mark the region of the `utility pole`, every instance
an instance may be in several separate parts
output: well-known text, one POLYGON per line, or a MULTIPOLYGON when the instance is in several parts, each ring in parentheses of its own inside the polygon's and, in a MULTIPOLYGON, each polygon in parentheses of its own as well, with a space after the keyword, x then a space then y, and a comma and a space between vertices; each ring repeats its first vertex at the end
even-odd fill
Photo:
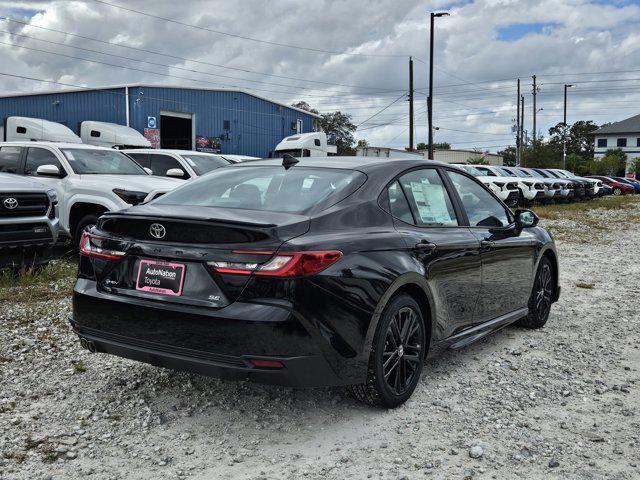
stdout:
POLYGON ((429 92, 427 102, 428 100, 428 158, 432 160, 433 158, 433 72, 434 50, 434 24, 435 18, 439 17, 448 16, 449 14, 445 12, 441 12, 437 13, 431 12, 430 17, 430 51, 429 74, 429 92))
POLYGON ((532 75, 533 83, 533 89, 532 93, 533 97, 533 115, 532 119, 533 123, 533 141, 535 144, 537 136, 536 123, 536 112, 537 114, 536 101, 537 88, 536 81, 536 75, 532 75))
POLYGON ((414 146, 414 97, 413 74, 413 61, 411 55, 409 58, 409 94, 408 98, 409 102, 409 150, 413 152, 414 146))
POLYGON ((516 126, 516 165, 520 167, 520 78, 517 81, 517 105, 516 126))
POLYGON ((564 84, 564 103, 563 126, 563 169, 567 170, 566 169, 566 148, 567 126, 567 89, 574 86, 571 84, 564 84))
POLYGON ((524 168, 526 166, 526 162, 524 160, 524 156, 523 154, 525 141, 524 134, 524 119, 525 103, 525 99, 524 95, 521 95, 521 105, 520 112, 521 116, 520 127, 520 139, 521 151, 520 156, 521 164, 524 168))

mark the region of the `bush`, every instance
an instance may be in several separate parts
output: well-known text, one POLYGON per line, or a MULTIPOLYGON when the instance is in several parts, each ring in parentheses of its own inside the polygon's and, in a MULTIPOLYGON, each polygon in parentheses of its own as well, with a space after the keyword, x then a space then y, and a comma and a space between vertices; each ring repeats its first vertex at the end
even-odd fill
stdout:
POLYGON ((608 176, 624 176, 627 162, 627 155, 622 150, 618 149, 613 150, 611 149, 606 152, 604 157, 599 161, 595 162, 596 174, 608 176))

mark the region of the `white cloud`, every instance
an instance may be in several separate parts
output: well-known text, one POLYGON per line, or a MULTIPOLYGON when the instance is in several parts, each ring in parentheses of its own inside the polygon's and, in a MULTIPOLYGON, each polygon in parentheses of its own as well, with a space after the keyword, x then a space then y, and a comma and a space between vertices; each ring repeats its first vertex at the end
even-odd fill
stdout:
MULTIPOLYGON (((3 72, 89 86, 129 82, 159 82, 217 86, 226 84, 261 89, 255 93, 285 102, 303 99, 323 110, 339 109, 353 114, 356 125, 398 97, 407 86, 407 54, 417 57, 414 67, 416 89, 416 141, 426 141, 426 102, 428 39, 428 12, 445 8, 450 2, 391 0, 337 2, 326 0, 313 2, 252 0, 240 2, 194 0, 189 2, 118 0, 112 2, 183 22, 275 42, 328 50, 389 56, 324 55, 302 50, 271 46, 160 21, 90 1, 24 1, 0 1, 2 16, 25 18, 33 27, 0 21, 0 29, 65 44, 163 64, 171 67, 136 62, 0 33, 0 41, 151 71, 155 74, 96 64, 0 44, 3 72), (224 69, 182 60, 177 57, 300 79, 373 87, 378 89, 335 86, 224 69), (166 54, 156 55, 65 36, 35 26, 69 32, 166 54), (180 70, 186 69, 240 78, 236 80, 180 70), (201 80, 197 83, 162 76, 168 74, 201 80), (265 81, 262 85, 241 80, 265 81)), ((521 76, 525 103, 525 128, 531 129, 530 75, 537 74, 540 83, 538 129, 543 132, 562 119, 562 83, 576 83, 570 94, 570 121, 589 118, 599 123, 618 120, 639 113, 638 81, 607 83, 581 83, 589 80, 639 78, 640 72, 603 75, 566 75, 571 73, 640 70, 640 36, 636 33, 640 20, 640 6, 631 4, 621 6, 577 0, 566 1, 548 0, 479 0, 451 6, 450 17, 437 19, 434 124, 441 127, 435 138, 468 148, 510 143, 511 122, 515 115, 515 78, 521 76), (516 23, 554 24, 539 34, 529 34, 513 42, 497 41, 496 29, 516 23), (512 80, 492 83, 476 83, 503 79, 512 80)), ((403 146, 408 139, 407 104, 402 100, 363 126, 391 123, 357 133, 372 144, 403 146)), ((0 77, 0 91, 51 90, 52 85, 0 77)))

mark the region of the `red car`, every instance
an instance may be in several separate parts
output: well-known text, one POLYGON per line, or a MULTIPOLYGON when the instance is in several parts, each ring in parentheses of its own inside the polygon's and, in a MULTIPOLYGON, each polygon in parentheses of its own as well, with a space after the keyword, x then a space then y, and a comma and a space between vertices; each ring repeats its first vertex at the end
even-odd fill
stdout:
POLYGON ((616 195, 632 194, 635 193, 635 188, 632 186, 618 181, 610 177, 602 176, 588 176, 588 178, 592 178, 600 180, 607 185, 609 185, 613 190, 613 194, 616 195))

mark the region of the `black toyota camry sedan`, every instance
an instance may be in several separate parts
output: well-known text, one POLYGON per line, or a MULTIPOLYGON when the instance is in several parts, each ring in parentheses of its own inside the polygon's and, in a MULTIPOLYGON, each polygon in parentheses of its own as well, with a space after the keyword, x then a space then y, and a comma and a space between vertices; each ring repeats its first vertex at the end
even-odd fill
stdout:
POLYGON ((289 158, 241 163, 219 169, 146 204, 106 214, 82 237, 78 279, 74 290, 72 326, 85 348, 165 367, 221 377, 301 387, 346 385, 361 400, 388 408, 406 402, 416 387, 426 358, 444 349, 458 349, 514 322, 526 328, 542 328, 559 293, 557 256, 551 235, 537 224, 537 216, 526 209, 514 213, 477 180, 455 166, 419 160, 357 157, 289 158))

